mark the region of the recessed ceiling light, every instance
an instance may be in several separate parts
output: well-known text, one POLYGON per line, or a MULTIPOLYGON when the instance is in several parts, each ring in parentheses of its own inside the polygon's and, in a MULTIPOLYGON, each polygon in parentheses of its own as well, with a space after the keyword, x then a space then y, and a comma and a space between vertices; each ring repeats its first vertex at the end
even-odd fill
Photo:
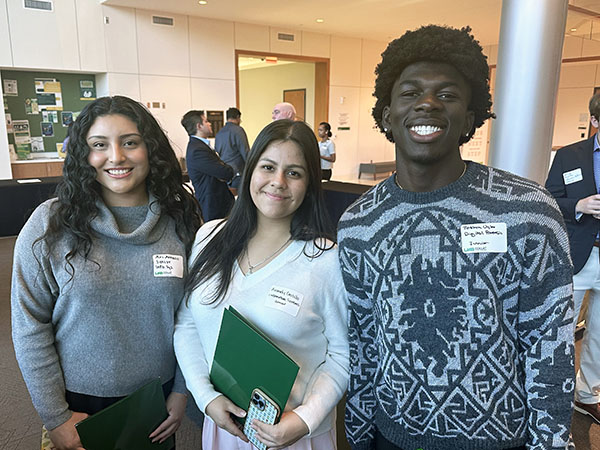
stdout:
POLYGON ((208 1, 206 0, 200 0, 197 2, 201 5, 207 5, 208 3, 208 1))
POLYGON ((316 21, 318 23, 324 23, 324 19, 320 18, 317 18, 316 21))

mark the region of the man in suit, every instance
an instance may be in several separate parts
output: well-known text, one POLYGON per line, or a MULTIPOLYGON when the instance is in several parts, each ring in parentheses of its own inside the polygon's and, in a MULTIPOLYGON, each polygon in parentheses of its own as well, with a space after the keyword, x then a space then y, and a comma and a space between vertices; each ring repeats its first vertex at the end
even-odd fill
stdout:
POLYGON ((215 149, 223 161, 232 167, 235 173, 235 177, 231 183, 231 187, 236 189, 239 187, 247 156, 249 152, 249 145, 246 133, 240 125, 241 121, 241 113, 239 109, 232 107, 227 110, 226 115, 227 121, 225 125, 217 134, 215 138, 215 149))
POLYGON ((186 162, 189 176, 194 188, 196 198, 200 205, 203 218, 205 222, 215 219, 224 218, 229 214, 235 199, 229 190, 227 183, 233 178, 234 172, 232 168, 221 160, 217 154, 209 145, 208 136, 212 135, 212 128, 203 111, 199 110, 190 110, 183 116, 181 123, 190 137, 186 153, 186 162))
MULTIPOLYGON (((589 291, 589 303, 586 319, 586 329, 581 347, 580 368, 576 378, 575 401, 575 410, 591 417, 600 424, 600 261, 599 257, 600 203, 600 146, 597 134, 587 139, 558 149, 546 182, 546 187, 555 198, 565 219, 568 232, 574 269, 573 285, 574 289, 574 321, 576 325, 584 295, 589 291)), ((589 104, 590 122, 596 129, 599 125, 600 111, 600 93, 592 97, 589 104)))

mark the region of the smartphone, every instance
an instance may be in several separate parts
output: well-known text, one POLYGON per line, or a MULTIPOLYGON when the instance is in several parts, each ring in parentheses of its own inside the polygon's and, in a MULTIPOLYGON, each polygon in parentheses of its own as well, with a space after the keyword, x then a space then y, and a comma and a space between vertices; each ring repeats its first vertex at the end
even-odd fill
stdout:
POLYGON ((270 425, 274 424, 279 416, 280 412, 279 406, 258 388, 253 390, 249 406, 243 431, 253 445, 260 450, 266 450, 267 446, 258 440, 255 434, 255 430, 250 426, 254 418, 262 422, 270 425))

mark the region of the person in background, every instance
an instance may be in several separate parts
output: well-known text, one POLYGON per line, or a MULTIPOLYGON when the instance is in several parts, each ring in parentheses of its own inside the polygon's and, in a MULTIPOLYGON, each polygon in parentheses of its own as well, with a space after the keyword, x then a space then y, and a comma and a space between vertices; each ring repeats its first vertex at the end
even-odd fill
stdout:
POLYGON ((259 439, 272 449, 309 450, 332 450, 336 448, 335 408, 346 389, 348 380, 347 305, 335 245, 329 238, 327 214, 322 196, 318 146, 313 131, 303 122, 282 120, 270 123, 258 136, 249 155, 238 198, 228 219, 206 223, 198 232, 186 286, 189 297, 178 310, 175 334, 175 350, 188 387, 200 409, 206 414, 203 430, 203 448, 215 450, 252 450, 252 446, 230 416, 245 417, 245 412, 212 386, 209 377, 224 307, 231 305, 270 338, 298 364, 300 369, 279 424, 270 425, 254 420, 253 425, 259 439), (272 294, 273 288, 279 292, 290 292, 298 301, 272 294))
POLYGON ((296 111, 294 106, 290 103, 286 102, 282 102, 275 105, 272 112, 272 120, 274 121, 282 119, 286 119, 295 120, 296 116, 296 111))
MULTIPOLYGON (((576 326, 585 293, 589 292, 587 313, 585 319, 585 330, 581 348, 579 372, 577 374, 575 392, 575 411, 589 416, 600 424, 600 266, 599 253, 600 241, 599 237, 600 223, 600 147, 597 133, 592 137, 567 146, 558 150, 554 159, 546 181, 546 187, 555 198, 564 217, 569 235, 570 246, 574 269, 573 285, 574 289, 574 327, 576 326)), ((589 100, 590 124, 597 129, 599 125, 600 113, 600 94, 596 94, 589 100)))
POLYGON ((57 190, 57 198, 46 201, 35 210, 16 240, 11 292, 12 332, 16 356, 34 405, 57 449, 83 450, 74 424, 112 404, 154 379, 161 377, 169 416, 149 436, 150 440, 161 442, 176 431, 182 420, 187 400, 185 383, 177 367, 173 347, 175 313, 182 299, 188 255, 201 220, 196 200, 184 187, 180 167, 168 139, 155 119, 142 105, 126 97, 116 96, 97 99, 84 108, 72 128, 64 166, 63 179, 57 190), (158 267, 167 261, 172 268, 165 270, 158 267))
POLYGON ((335 148, 334 142, 330 139, 332 135, 330 123, 325 122, 321 122, 318 129, 318 135, 321 140, 319 143, 319 149, 320 151, 322 180, 330 181, 332 174, 332 166, 336 159, 335 148))
POLYGON ((215 149, 224 163, 232 167, 235 173, 234 177, 230 184, 231 188, 239 188, 241 177, 249 150, 249 142, 245 130, 240 126, 241 120, 241 113, 239 109, 231 107, 227 110, 226 115, 227 121, 225 125, 217 134, 215 138, 215 149))
POLYGON ((349 324, 351 371, 346 414, 346 433, 353 449, 499 449, 540 450, 567 449, 572 412, 574 369, 572 271, 567 234, 559 208, 550 194, 535 182, 461 158, 460 148, 492 114, 487 60, 469 28, 457 29, 431 25, 407 32, 388 45, 376 70, 374 118, 377 126, 395 146, 396 173, 368 191, 343 214, 338 229, 342 273, 349 299, 349 324))
POLYGON ((227 186, 234 176, 234 171, 231 166, 225 164, 211 147, 208 138, 212 133, 212 127, 203 110, 190 110, 183 116, 181 123, 190 137, 186 152, 186 162, 188 173, 194 189, 194 194, 200 205, 202 216, 205 222, 219 218, 224 218, 229 214, 234 202, 234 197, 227 186))

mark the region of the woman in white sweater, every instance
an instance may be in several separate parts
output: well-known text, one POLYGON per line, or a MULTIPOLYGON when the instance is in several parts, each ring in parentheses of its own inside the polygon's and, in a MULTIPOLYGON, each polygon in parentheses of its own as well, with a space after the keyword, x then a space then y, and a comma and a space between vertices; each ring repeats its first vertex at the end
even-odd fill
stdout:
POLYGON ((203 449, 252 449, 246 438, 229 414, 244 418, 245 412, 212 386, 209 376, 224 307, 231 305, 272 339, 299 365, 300 369, 279 423, 271 426, 254 420, 252 425, 259 439, 271 448, 335 450, 335 407, 346 389, 348 380, 348 344, 346 320, 347 310, 346 297, 341 277, 336 247, 330 240, 321 189, 318 144, 310 128, 302 122, 280 120, 270 124, 259 134, 248 158, 238 199, 228 219, 209 222, 199 230, 193 250, 186 287, 189 297, 178 311, 174 341, 177 358, 188 387, 200 409, 206 414, 203 432, 203 449), (270 293, 273 288, 283 288, 293 292, 300 302, 275 301, 270 293))

